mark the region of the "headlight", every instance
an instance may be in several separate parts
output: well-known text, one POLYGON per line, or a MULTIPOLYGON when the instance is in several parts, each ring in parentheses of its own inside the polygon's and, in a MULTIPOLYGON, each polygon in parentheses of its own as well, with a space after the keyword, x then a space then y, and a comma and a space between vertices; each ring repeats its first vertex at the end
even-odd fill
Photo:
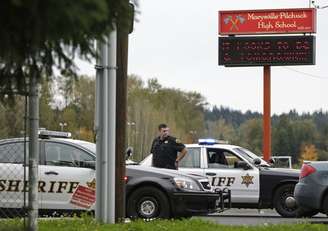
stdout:
POLYGON ((191 179, 180 177, 175 177, 174 179, 173 177, 175 184, 176 184, 178 188, 186 190, 203 191, 202 190, 198 184, 194 181, 191 179))

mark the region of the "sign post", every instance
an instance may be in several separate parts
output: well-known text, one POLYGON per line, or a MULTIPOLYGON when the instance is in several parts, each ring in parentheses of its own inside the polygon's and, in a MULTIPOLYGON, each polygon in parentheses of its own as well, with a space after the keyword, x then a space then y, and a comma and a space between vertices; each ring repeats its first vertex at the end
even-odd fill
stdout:
POLYGON ((267 65, 263 67, 263 119, 263 154, 264 160, 268 161, 270 159, 271 153, 271 66, 267 65))

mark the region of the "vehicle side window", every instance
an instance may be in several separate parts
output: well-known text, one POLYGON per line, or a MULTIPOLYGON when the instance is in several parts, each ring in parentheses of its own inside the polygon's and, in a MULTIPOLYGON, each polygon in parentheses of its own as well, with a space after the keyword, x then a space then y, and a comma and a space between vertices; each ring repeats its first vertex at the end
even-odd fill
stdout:
POLYGON ((179 167, 192 168, 200 168, 200 163, 201 149, 199 148, 187 148, 187 153, 184 158, 180 161, 179 166, 179 167))
POLYGON ((93 160, 92 156, 82 150, 79 149, 73 146, 65 145, 67 144, 53 143, 49 142, 45 144, 45 153, 46 165, 66 166, 77 167, 81 166, 83 161, 91 161, 93 160))
MULTIPOLYGON (((14 163, 19 164, 24 163, 24 142, 14 142, 12 143, 8 143, 1 145, 0 146, 0 163, 14 163)), ((28 146, 26 149, 26 159, 28 159, 28 146)))
POLYGON ((214 149, 208 148, 207 150, 208 164, 208 168, 220 168, 224 169, 229 168, 235 168, 235 164, 236 162, 241 160, 241 159, 231 152, 227 150, 221 149, 214 149))

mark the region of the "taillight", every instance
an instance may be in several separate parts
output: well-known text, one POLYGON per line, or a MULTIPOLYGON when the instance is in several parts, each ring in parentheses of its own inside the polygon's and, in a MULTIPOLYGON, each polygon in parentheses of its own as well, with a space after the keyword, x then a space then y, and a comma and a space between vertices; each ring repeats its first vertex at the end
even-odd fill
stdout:
POLYGON ((315 172, 316 170, 315 168, 307 164, 303 164, 301 169, 301 173, 300 174, 299 179, 301 179, 315 172))
POLYGON ((124 178, 123 178, 125 183, 129 182, 128 181, 128 176, 124 176, 124 178))

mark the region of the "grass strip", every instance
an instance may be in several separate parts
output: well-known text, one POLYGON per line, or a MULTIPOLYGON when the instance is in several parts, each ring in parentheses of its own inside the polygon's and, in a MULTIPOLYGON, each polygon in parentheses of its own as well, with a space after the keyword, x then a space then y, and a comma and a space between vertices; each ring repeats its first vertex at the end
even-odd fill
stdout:
MULTIPOLYGON (((129 223, 113 224, 103 224, 96 222, 94 218, 87 216, 80 218, 72 218, 40 219, 38 223, 39 227, 39 231, 114 231, 187 231, 218 231, 216 230, 225 231, 287 231, 327 231, 328 229, 327 225, 321 224, 311 224, 307 223, 297 224, 283 224, 267 225, 245 226, 233 226, 216 224, 212 222, 199 219, 173 220, 159 220, 149 221, 137 220, 129 223)), ((2 219, 0 222, 0 231, 23 231, 24 229, 23 221, 18 219, 2 219)))

